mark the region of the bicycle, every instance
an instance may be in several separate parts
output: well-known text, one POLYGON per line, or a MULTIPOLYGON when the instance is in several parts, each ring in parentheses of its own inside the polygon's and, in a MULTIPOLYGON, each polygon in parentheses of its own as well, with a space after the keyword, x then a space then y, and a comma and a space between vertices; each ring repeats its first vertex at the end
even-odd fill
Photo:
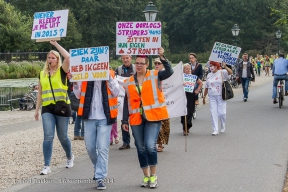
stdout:
POLYGON ((30 91, 24 95, 25 96, 20 99, 19 100, 19 106, 20 110, 31 110, 36 108, 37 99, 37 95, 38 91, 36 87, 39 86, 32 83, 28 86, 28 89, 30 89, 30 91))
POLYGON ((278 94, 279 107, 280 109, 283 105, 284 95, 284 91, 283 87, 284 85, 284 81, 283 80, 279 80, 279 82, 277 86, 278 92, 277 90, 278 94))

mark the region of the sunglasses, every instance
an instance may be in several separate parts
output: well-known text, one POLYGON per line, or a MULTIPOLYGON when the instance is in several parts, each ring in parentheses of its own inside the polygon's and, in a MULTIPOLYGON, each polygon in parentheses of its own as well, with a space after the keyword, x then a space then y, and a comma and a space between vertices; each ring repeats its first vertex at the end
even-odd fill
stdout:
POLYGON ((163 63, 157 62, 153 63, 156 65, 161 65, 163 63))

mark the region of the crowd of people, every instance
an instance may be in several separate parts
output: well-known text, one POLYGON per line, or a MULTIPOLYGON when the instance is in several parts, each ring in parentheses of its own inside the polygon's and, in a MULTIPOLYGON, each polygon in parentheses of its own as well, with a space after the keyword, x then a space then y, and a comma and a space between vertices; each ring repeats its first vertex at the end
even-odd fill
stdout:
MULTIPOLYGON (((118 137, 117 124, 118 106, 117 97, 120 91, 119 84, 116 79, 117 75, 126 78, 123 85, 125 92, 123 108, 123 116, 121 120, 122 144, 119 150, 130 149, 130 131, 134 138, 140 167, 143 173, 141 187, 157 188, 158 184, 158 178, 156 172, 156 166, 158 162, 157 152, 163 152, 164 145, 168 145, 170 130, 170 120, 162 88, 162 81, 170 77, 174 72, 168 60, 164 54, 164 48, 159 48, 159 57, 154 60, 154 70, 148 70, 149 60, 147 55, 137 55, 133 65, 131 55, 121 55, 122 65, 113 70, 109 69, 109 80, 74 82, 69 84, 70 74, 69 75, 70 54, 54 40, 49 42, 56 47, 61 54, 53 50, 48 53, 44 68, 39 75, 39 84, 36 109, 34 117, 39 120, 39 110, 42 105, 41 112, 44 136, 43 144, 44 166, 39 175, 45 175, 51 172, 50 163, 52 154, 55 131, 66 154, 66 169, 74 166, 74 157, 68 133, 69 118, 74 114, 74 140, 84 140, 87 152, 93 166, 93 178, 97 184, 97 189, 106 189, 105 179, 108 173, 109 146, 119 142, 118 137), (65 58, 62 63, 60 54, 65 58)), ((201 81, 203 74, 202 64, 198 63, 196 53, 190 53, 188 57, 190 62, 183 65, 183 74, 196 75, 196 83, 192 92, 186 92, 187 108, 187 115, 180 117, 184 136, 189 135, 189 129, 193 126, 192 117, 195 106, 199 104, 198 95, 203 85, 204 89, 203 105, 208 95, 210 105, 212 136, 225 132, 226 126, 226 111, 227 103, 222 97, 222 83, 227 80, 234 71, 225 63, 211 61, 207 63, 209 70, 205 84, 201 81), (220 130, 218 126, 218 119, 220 119, 220 130)), ((255 81, 254 70, 260 76, 261 69, 265 70, 265 75, 269 75, 271 69, 274 77, 273 90, 273 103, 277 103, 275 96, 276 92, 275 87, 280 79, 286 79, 286 95, 288 95, 288 61, 283 54, 279 54, 279 58, 258 55, 255 59, 244 53, 239 61, 235 65, 235 76, 242 84, 245 103, 248 99, 248 89, 250 81, 255 81)))

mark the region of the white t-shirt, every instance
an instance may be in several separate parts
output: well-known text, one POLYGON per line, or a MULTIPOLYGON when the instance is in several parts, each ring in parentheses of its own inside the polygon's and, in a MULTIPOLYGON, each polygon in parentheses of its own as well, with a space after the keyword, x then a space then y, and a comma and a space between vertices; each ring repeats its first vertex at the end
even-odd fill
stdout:
POLYGON ((215 73, 210 72, 207 77, 206 81, 205 88, 208 88, 208 95, 221 95, 222 93, 222 77, 223 75, 223 81, 228 79, 228 74, 227 70, 223 69, 224 70, 219 70, 215 73), (222 72, 222 76, 221 75, 222 72))
POLYGON ((244 62, 243 60, 243 65, 242 74, 242 78, 247 78, 247 63, 249 62, 244 62))

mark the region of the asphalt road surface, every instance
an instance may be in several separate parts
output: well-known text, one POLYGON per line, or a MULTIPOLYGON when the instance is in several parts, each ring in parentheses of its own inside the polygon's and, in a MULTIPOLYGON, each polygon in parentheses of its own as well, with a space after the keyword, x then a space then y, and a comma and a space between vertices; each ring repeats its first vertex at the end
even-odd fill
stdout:
MULTIPOLYGON (((158 154, 158 162, 157 171, 159 187, 155 190, 169 192, 180 191, 205 192, 281 192, 283 185, 287 165, 288 143, 288 97, 286 97, 283 108, 279 109, 277 105, 273 105, 271 97, 272 83, 250 90, 248 101, 244 103, 242 99, 243 95, 238 95, 227 103, 227 120, 225 133, 217 136, 211 136, 212 130, 211 126, 209 104, 198 110, 197 118, 193 123, 187 142, 187 152, 185 152, 185 138, 182 133, 180 121, 180 117, 171 119, 171 132, 169 145, 165 146, 164 151, 158 154)), ((75 164, 73 168, 67 169, 62 165, 53 168, 52 173, 46 176, 37 175, 28 180, 19 181, 19 184, 6 189, 6 191, 20 191, 24 192, 39 191, 43 192, 58 191, 64 192, 79 191, 96 191, 96 184, 92 182, 93 168, 88 155, 83 156, 75 159, 75 164), (84 183, 90 180, 91 183, 84 183)), ((151 189, 141 188, 142 172, 139 166, 135 147, 132 140, 132 148, 128 150, 118 150, 119 145, 113 145, 110 149, 108 178, 106 191, 143 191, 151 189)))

